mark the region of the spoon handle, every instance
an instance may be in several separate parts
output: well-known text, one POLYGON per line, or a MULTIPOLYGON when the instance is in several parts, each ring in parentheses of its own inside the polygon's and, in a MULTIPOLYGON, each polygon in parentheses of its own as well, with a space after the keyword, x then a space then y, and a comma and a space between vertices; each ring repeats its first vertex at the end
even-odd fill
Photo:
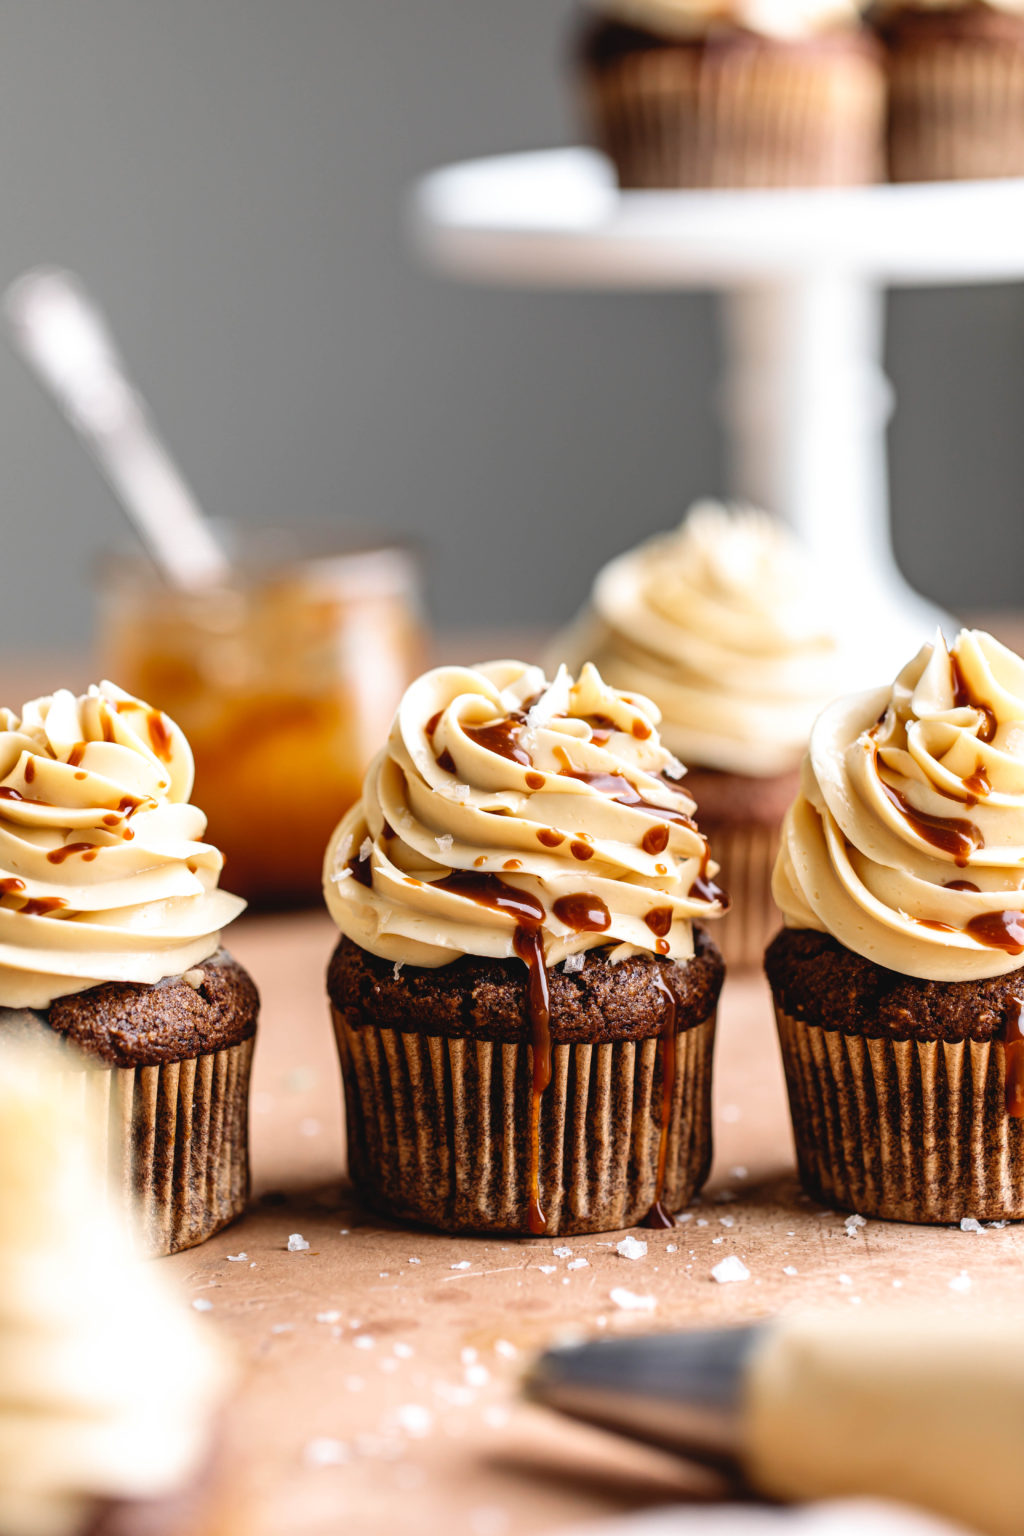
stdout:
POLYGON ((168 582, 185 590, 222 583, 230 579, 230 566, 204 514, 150 422, 144 402, 129 381, 103 317, 73 273, 38 268, 17 279, 4 296, 4 306, 14 346, 90 452, 168 582))

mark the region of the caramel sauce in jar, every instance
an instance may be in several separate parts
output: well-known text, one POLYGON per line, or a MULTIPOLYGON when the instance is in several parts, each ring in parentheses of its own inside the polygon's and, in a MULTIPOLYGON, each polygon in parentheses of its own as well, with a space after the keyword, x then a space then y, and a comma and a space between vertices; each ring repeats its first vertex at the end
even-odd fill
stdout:
POLYGON ((146 738, 159 759, 169 750, 165 715, 178 723, 190 742, 197 767, 192 799, 208 816, 207 838, 226 854, 222 885, 260 905, 277 907, 319 902, 324 848, 340 817, 359 796, 364 770, 387 736, 394 711, 405 688, 424 665, 417 573, 410 553, 395 545, 338 552, 339 536, 325 530, 314 546, 301 528, 274 533, 244 532, 236 573, 227 587, 184 593, 168 590, 145 561, 113 559, 101 573, 100 645, 105 673, 152 707, 146 738))

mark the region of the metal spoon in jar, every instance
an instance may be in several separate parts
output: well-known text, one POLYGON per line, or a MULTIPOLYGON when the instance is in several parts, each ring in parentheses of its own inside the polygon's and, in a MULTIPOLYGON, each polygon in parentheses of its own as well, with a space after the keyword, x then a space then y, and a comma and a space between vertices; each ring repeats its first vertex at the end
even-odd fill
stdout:
POLYGON ((40 267, 19 277, 4 295, 4 308, 13 345, 89 451, 168 582, 184 590, 216 585, 230 577, 230 564, 198 503, 151 424, 142 396, 130 383, 102 315, 73 273, 40 267))

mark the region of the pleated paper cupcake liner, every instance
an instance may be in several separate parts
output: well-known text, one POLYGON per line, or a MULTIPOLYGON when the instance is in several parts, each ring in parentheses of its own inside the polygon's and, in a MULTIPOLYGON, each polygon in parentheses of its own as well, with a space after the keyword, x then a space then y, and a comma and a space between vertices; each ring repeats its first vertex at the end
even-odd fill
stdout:
MULTIPOLYGON (((445 1038, 352 1024, 332 1008, 345 1088, 350 1176, 366 1203, 393 1216, 452 1231, 530 1233, 532 1047, 463 1037, 445 1038)), ((539 1197, 548 1235, 611 1231, 641 1223, 655 1204, 662 1119, 664 1046, 656 1037, 648 1040, 553 1046, 551 1083, 541 1097, 537 1167, 539 1197)), ((706 1179, 711 1159, 711 1074, 715 1021, 714 1016, 677 1035, 662 1205, 671 1212, 687 1204, 706 1179)))
POLYGON ((855 43, 848 49, 802 53, 770 44, 656 49, 626 56, 608 68, 584 73, 584 109, 598 143, 615 163, 621 186, 638 189, 847 185, 876 181, 882 173, 884 149, 884 80, 879 63, 855 43))
POLYGON ((776 1008, 801 1180, 809 1192, 824 1203, 871 1216, 916 1223, 954 1223, 967 1215, 986 1220, 1024 1218, 1024 1120, 1007 1116, 1003 1043, 881 1040, 805 1024, 776 1008))
POLYGON ((952 38, 947 42, 894 49, 891 60, 889 135, 890 175, 896 182, 1024 176, 1024 47, 1000 46, 952 38))
POLYGON ((714 924, 713 936, 729 969, 759 968, 763 961, 765 947, 781 923, 781 916, 772 899, 771 879, 779 842, 779 829, 758 823, 728 825, 707 823, 701 818, 701 828, 707 838, 713 857, 721 866, 716 881, 729 895, 731 904, 728 914, 714 924))
POLYGON ((201 1243, 243 1214, 249 1191, 248 1140, 248 1087, 255 1041, 251 1038, 227 1049, 176 1063, 134 1068, 86 1068, 80 1076, 92 1117, 104 1130, 106 1155, 114 1196, 132 1217, 139 1251, 151 1256, 167 1255, 201 1243))

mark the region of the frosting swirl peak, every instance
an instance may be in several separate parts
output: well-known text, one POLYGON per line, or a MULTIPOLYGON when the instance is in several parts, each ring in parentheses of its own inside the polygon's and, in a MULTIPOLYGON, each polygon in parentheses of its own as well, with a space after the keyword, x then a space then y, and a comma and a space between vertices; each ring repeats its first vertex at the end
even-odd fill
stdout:
POLYGON ((592 7, 622 22, 672 37, 688 38, 702 35, 724 26, 738 27, 762 35, 784 39, 808 37, 838 28, 858 26, 861 9, 856 0, 590 0, 592 7))
POLYGON ((696 806, 679 781, 685 770, 659 742, 657 709, 648 699, 611 690, 589 664, 575 682, 563 667, 550 684, 540 669, 510 660, 471 667, 445 667, 426 673, 409 688, 399 706, 386 747, 367 771, 361 800, 342 820, 328 848, 324 870, 325 900, 341 931, 367 951, 397 962, 437 968, 466 953, 499 958, 521 954, 516 937, 524 927, 540 942, 547 967, 591 947, 613 944, 611 960, 641 950, 685 960, 693 955, 692 919, 721 916, 726 901, 711 880, 717 870, 693 818, 696 806))
POLYGON ((663 741, 687 763, 764 778, 792 770, 798 764, 815 714, 842 688, 848 663, 833 616, 826 614, 819 596, 821 586, 801 546, 783 526, 762 512, 704 502, 694 506, 676 531, 655 537, 613 560, 596 576, 590 609, 560 642, 570 666, 576 657, 590 656, 614 687, 635 690, 654 700, 661 711, 663 741))
POLYGON ((898 973, 938 981, 979 980, 1019 969, 1024 949, 1024 661, 984 632, 963 630, 948 651, 940 634, 903 669, 892 687, 841 698, 818 717, 803 766, 801 791, 786 816, 772 892, 788 926, 826 931, 850 949, 898 973))
POLYGON ((58 997, 107 981, 154 983, 207 959, 218 947, 220 930, 243 910, 243 901, 216 889, 223 856, 203 839, 205 815, 189 801, 194 774, 191 750, 181 730, 167 716, 105 681, 79 698, 64 690, 24 705, 20 716, 0 708, 0 1007, 45 1007, 58 997))

